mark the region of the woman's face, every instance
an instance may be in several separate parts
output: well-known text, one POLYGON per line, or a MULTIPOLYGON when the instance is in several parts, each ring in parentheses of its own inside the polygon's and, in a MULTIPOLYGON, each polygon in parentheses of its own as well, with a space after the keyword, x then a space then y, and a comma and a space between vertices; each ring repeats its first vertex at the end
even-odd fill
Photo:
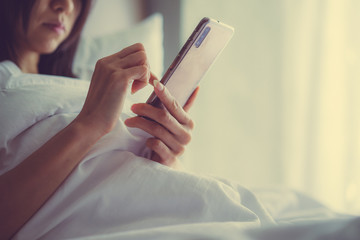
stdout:
POLYGON ((36 0, 32 9, 29 20, 27 31, 24 32, 21 19, 18 29, 20 33, 18 37, 20 39, 19 43, 21 51, 29 51, 41 54, 46 54, 54 52, 61 43, 68 37, 79 14, 81 9, 81 0, 36 0))

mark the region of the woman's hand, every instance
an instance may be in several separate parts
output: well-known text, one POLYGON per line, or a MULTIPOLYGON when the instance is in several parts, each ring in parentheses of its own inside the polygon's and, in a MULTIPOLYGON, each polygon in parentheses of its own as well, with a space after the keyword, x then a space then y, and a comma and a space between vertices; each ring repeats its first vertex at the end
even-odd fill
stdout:
POLYGON ((126 97, 128 87, 131 85, 131 91, 134 93, 148 84, 149 80, 152 80, 153 76, 151 73, 144 48, 142 44, 138 43, 124 49, 117 53, 99 60, 96 65, 86 100, 82 110, 75 121, 79 121, 89 129, 97 130, 100 136, 101 136, 111 131, 116 124, 123 108, 124 101, 126 97))
POLYGON ((185 147, 191 140, 191 132, 195 126, 193 121, 187 112, 192 105, 197 95, 199 88, 195 90, 183 108, 181 107, 176 100, 162 84, 158 81, 154 79, 154 90, 166 109, 157 108, 145 103, 134 104, 131 109, 135 114, 140 115, 126 120, 125 123, 128 127, 135 127, 143 130, 154 136, 154 138, 149 138, 146 143, 146 146, 152 150, 152 154, 151 159, 165 165, 173 167, 176 165, 178 157, 183 154, 185 147), (139 116, 145 116, 155 121, 152 121, 147 119, 139 116))

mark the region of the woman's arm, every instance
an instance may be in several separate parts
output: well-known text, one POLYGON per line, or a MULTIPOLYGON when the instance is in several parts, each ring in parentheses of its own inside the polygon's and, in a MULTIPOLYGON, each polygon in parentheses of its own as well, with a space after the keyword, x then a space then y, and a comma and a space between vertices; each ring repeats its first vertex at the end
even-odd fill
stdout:
POLYGON ((0 235, 0 239, 7 239, 17 231, 43 204, 52 194, 69 174, 91 147, 101 136, 79 122, 75 121, 61 131, 25 160, 18 166, 0 177, 0 235))
POLYGON ((103 136, 112 130, 116 124, 122 110, 128 86, 131 85, 134 92, 146 85, 152 77, 143 46, 139 44, 135 44, 111 56, 99 60, 95 68, 88 94, 83 107, 76 119, 37 150, 16 167, 0 177, 0 239, 8 239, 16 233, 46 201, 55 191, 77 165, 94 144, 103 136))

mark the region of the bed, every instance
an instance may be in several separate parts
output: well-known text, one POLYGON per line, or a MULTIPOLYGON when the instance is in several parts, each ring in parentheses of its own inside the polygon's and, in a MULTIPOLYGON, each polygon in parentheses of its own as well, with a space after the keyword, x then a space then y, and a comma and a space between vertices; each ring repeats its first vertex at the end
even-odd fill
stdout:
MULTIPOLYGON (((117 127, 97 143, 56 192, 16 235, 13 239, 208 239, 354 239, 360 239, 360 218, 335 212, 310 197, 289 189, 249 189, 235 182, 225 179, 193 173, 186 170, 174 170, 144 158, 144 136, 141 132, 127 128, 122 121, 132 115, 128 108, 133 102, 145 100, 151 89, 145 89, 139 94, 129 97, 124 111, 119 120, 117 127)), ((1 82, 0 107, 1 111, 0 120, 0 175, 20 163, 23 159, 73 120, 81 109, 86 95, 93 66, 97 59, 136 41, 143 42, 148 52, 151 66, 159 76, 163 70, 163 15, 153 14, 130 28, 99 36, 84 36, 73 69, 83 80, 58 77, 23 74, 10 62, 6 63, 12 71, 13 77, 7 82, 1 82)))

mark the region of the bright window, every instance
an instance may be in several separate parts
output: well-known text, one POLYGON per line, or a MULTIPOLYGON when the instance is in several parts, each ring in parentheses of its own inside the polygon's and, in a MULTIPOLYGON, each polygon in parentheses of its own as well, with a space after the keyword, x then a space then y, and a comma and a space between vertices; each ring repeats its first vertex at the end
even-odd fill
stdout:
POLYGON ((191 111, 196 124, 193 140, 187 152, 185 164, 191 169, 233 179, 247 186, 288 186, 308 193, 335 208, 350 211, 360 211, 360 57, 360 29, 357 25, 360 21, 360 2, 355 0, 331 0, 325 1, 303 0, 299 1, 277 0, 183 0, 182 13, 182 41, 183 43, 201 18, 207 16, 217 19, 235 27, 235 36, 203 81, 197 103, 191 111))

